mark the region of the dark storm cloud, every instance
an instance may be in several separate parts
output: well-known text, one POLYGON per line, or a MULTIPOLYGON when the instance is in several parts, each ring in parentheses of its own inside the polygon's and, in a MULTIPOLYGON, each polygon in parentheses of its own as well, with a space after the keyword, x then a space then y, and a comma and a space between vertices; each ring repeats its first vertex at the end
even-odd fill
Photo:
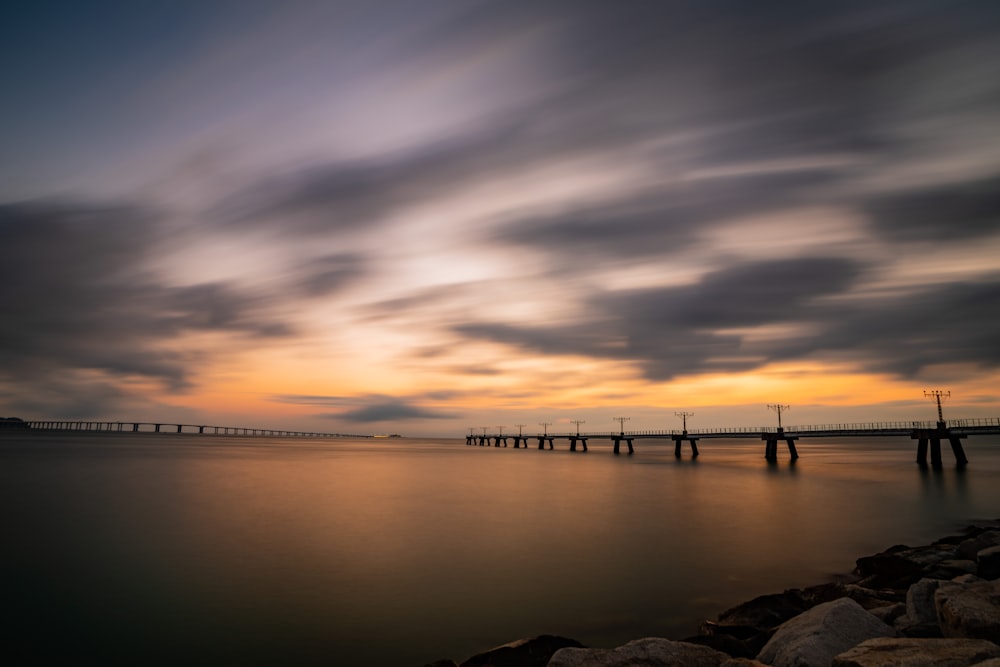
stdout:
POLYGON ((0 379, 28 385, 50 380, 60 373, 96 372, 119 378, 140 377, 159 381, 176 390, 188 386, 196 352, 179 352, 168 345, 189 332, 221 332, 245 338, 273 338, 291 335, 290 327, 268 314, 269 299, 222 282, 173 287, 158 282, 142 268, 157 248, 156 219, 137 208, 32 203, 0 206, 0 303, 4 303, 5 315, 0 322, 0 379))
POLYGON ((1000 231, 1000 175, 988 179, 894 193, 871 199, 866 206, 876 232, 892 241, 965 241, 979 237, 995 235, 1000 231))
POLYGON ((337 409, 339 411, 318 415, 326 418, 359 423, 417 419, 448 419, 454 415, 421 407, 418 403, 429 398, 440 401, 440 396, 432 394, 422 397, 396 397, 379 394, 357 396, 284 395, 276 395, 271 398, 277 402, 300 405, 311 405, 337 409))

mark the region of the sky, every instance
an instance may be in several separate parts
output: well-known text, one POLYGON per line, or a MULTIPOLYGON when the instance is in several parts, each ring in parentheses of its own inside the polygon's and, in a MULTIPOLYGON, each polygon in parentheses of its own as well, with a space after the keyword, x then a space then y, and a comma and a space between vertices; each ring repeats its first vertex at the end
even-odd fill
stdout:
POLYGON ((693 412, 688 428, 774 424, 768 404, 789 404, 785 425, 936 418, 926 390, 947 390, 945 417, 1000 417, 1000 2, 484 1, 49 1, 5 3, 0 11, 0 304, 0 415, 57 419, 147 420, 352 433, 459 436, 481 429, 569 431, 571 420, 585 420, 584 430, 643 430, 679 428, 678 411, 693 412))

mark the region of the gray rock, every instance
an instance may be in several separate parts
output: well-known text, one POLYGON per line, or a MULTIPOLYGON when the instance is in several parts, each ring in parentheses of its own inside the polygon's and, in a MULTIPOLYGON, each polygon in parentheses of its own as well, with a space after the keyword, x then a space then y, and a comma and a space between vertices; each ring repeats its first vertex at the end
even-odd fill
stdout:
POLYGON ((721 664, 720 667, 768 667, 765 664, 753 659, 747 658, 733 658, 721 664))
POLYGON ((707 647, 659 638, 643 638, 613 649, 598 649, 564 648, 556 652, 548 663, 548 667, 627 667, 640 665, 647 667, 719 667, 725 662, 731 660, 730 656, 707 647))
POLYGON ((937 613, 934 600, 934 594, 942 582, 936 579, 925 579, 920 580, 909 587, 906 596, 906 614, 913 623, 937 623, 937 613))
POLYGON ((965 574, 976 574, 978 568, 977 564, 974 560, 958 559, 948 559, 941 562, 925 571, 925 577, 927 578, 947 580, 965 574))
POLYGON ((1000 656, 1000 647, 985 640, 962 639, 875 638, 865 641, 845 652, 838 655, 833 659, 832 667, 964 667, 975 665, 984 660, 1000 656))
POLYGON ((966 574, 953 578, 951 581, 955 583, 965 584, 985 581, 986 580, 974 575, 970 574, 966 574))
POLYGON ((1000 578, 1000 546, 994 546, 983 549, 977 553, 977 573, 979 577, 989 580, 994 580, 1000 578))
POLYGON ((762 662, 778 667, 811 667, 821 665, 829 665, 833 657, 851 648, 865 640, 877 637, 893 637, 896 633, 893 629, 865 610, 851 599, 843 598, 832 602, 821 604, 781 625, 756 658, 762 662))
POLYGON ((1000 644, 1000 580, 965 584, 949 583, 942 584, 935 593, 935 601, 940 627, 945 637, 961 637, 985 639, 1000 644))
POLYGON ((961 542, 956 549, 956 557, 964 559, 975 560, 977 553, 986 548, 1000 545, 1000 530, 988 530, 981 532, 975 536, 961 542))
POLYGON ((914 548, 898 545, 878 554, 857 559, 856 571, 862 578, 860 585, 872 588, 905 588, 919 580, 931 569, 944 561, 956 559, 956 546, 945 544, 935 544, 928 546, 914 548))
POLYGON ((872 614, 877 618, 887 624, 892 624, 906 613, 906 607, 905 603, 897 603, 869 609, 867 610, 872 614))
POLYGON ((1000 658, 991 658, 991 659, 981 662, 975 664, 974 667, 1000 667, 1000 658))
POLYGON ((552 635, 542 635, 531 639, 522 639, 499 646, 474 656, 462 663, 461 667, 544 667, 549 661, 552 655, 560 649, 566 647, 580 647, 584 645, 575 640, 552 635))

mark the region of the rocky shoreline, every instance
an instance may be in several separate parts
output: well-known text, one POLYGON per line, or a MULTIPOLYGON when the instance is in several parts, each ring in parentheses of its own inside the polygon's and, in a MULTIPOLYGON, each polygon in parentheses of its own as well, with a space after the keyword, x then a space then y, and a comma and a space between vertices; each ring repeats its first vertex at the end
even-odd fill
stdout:
POLYGON ((613 649, 588 648, 573 639, 548 635, 520 640, 480 653, 461 663, 443 659, 424 667, 624 667, 629 665, 710 667, 769 666, 776 667, 879 667, 903 665, 1000 667, 1000 521, 971 525, 958 533, 917 548, 899 544, 876 554, 859 558, 853 575, 837 582, 761 596, 720 613, 716 620, 703 622, 698 634, 679 641, 653 637, 638 639, 613 649))

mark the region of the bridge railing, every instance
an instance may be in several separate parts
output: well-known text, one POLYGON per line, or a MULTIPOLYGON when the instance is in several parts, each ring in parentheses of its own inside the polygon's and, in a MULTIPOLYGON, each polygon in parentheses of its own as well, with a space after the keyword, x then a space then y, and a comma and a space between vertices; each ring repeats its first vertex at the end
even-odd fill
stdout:
POLYGON ((949 426, 955 428, 978 427, 1000 427, 1000 418, 972 418, 970 419, 966 419, 950 420, 948 423, 949 426))

